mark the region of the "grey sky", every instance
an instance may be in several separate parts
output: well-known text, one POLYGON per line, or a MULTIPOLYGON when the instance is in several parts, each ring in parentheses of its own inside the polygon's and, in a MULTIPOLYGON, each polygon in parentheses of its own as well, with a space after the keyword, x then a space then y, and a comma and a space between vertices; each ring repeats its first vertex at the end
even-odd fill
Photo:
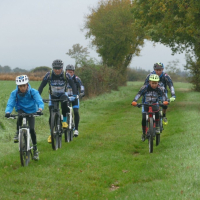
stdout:
MULTIPOLYGON (((47 66, 51 67, 51 64, 54 59, 62 59, 65 65, 70 64, 74 64, 74 59, 71 59, 66 53, 73 45, 78 43, 84 47, 88 47, 90 41, 85 39, 84 33, 80 29, 82 28, 84 21, 84 16, 89 14, 89 7, 95 7, 99 0, 33 0, 35 1, 27 0, 0 0, 0 65, 4 66, 8 65, 12 68, 21 67, 19 68, 29 69, 41 66, 47 66)), ((155 49, 149 41, 143 49, 140 57, 134 57, 130 67, 140 67, 146 69, 152 69, 153 64, 158 61, 164 63, 165 65, 170 61, 177 59, 181 60, 181 64, 185 64, 184 56, 183 54, 179 55, 171 56, 171 50, 161 45, 157 45, 155 49)), ((89 48, 90 56, 99 59, 99 58, 95 51, 89 48)), ((181 65, 177 66, 182 69, 181 65)))

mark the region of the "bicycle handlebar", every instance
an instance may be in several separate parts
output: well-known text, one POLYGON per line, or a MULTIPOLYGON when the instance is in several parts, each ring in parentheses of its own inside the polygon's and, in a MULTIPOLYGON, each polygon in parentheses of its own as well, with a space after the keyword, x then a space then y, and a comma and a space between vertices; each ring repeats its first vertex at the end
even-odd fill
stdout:
POLYGON ((162 103, 158 102, 160 103, 152 103, 154 104, 146 103, 142 103, 132 102, 131 105, 134 106, 141 107, 142 105, 151 106, 157 105, 162 106, 164 106, 169 105, 169 101, 165 101, 162 103))
POLYGON ((60 101, 65 102, 69 100, 70 101, 75 101, 75 99, 79 99, 79 96, 77 95, 75 96, 67 96, 67 99, 43 99, 43 100, 44 103, 48 103, 50 101, 56 102, 60 101))
POLYGON ((39 111, 38 113, 25 113, 11 114, 10 117, 7 118, 15 119, 17 117, 35 117, 43 115, 43 114, 41 111, 39 115, 39 111))

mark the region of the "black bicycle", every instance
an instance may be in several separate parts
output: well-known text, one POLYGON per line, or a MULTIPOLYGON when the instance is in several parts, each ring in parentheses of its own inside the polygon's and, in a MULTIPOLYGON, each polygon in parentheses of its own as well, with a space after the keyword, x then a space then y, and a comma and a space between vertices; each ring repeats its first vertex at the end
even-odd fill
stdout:
POLYGON ((30 133, 30 128, 28 122, 27 117, 34 117, 43 115, 43 113, 34 113, 30 114, 26 113, 20 113, 18 114, 11 114, 9 118, 16 119, 16 117, 22 117, 22 126, 19 127, 19 147, 20 157, 21 165, 24 166, 28 166, 29 163, 32 158, 33 160, 33 146, 30 133))
POLYGON ((160 134, 156 134, 155 127, 156 127, 155 120, 155 112, 153 110, 153 106, 156 106, 154 105, 159 104, 159 106, 166 105, 170 104, 167 102, 169 101, 165 101, 162 103, 149 104, 145 103, 139 103, 135 102, 134 104, 132 103, 133 106, 136 106, 140 108, 143 105, 148 106, 148 111, 146 113, 146 127, 148 127, 148 129, 146 137, 148 139, 149 147, 149 153, 153 153, 153 141, 155 136, 156 138, 156 146, 159 145, 160 141, 160 134))
POLYGON ((51 120, 50 125, 51 131, 52 149, 54 150, 58 150, 56 149, 61 148, 62 144, 62 136, 63 132, 61 116, 59 106, 59 102, 62 102, 67 101, 69 100, 57 99, 43 99, 43 102, 48 103, 46 102, 50 102, 48 101, 54 102, 50 112, 51 112, 51 120))

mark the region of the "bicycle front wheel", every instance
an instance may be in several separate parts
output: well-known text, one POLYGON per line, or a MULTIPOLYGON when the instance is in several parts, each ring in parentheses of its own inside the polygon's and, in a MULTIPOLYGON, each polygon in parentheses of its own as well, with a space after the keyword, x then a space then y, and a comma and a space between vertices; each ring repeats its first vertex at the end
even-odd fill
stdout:
POLYGON ((19 140, 19 147, 20 157, 21 165, 24 166, 28 166, 28 165, 30 161, 30 155, 31 153, 29 149, 27 152, 27 132, 25 130, 21 130, 19 140))
POLYGON ((154 130, 153 123, 153 119, 151 116, 149 123, 149 153, 153 153, 153 142, 154 130))

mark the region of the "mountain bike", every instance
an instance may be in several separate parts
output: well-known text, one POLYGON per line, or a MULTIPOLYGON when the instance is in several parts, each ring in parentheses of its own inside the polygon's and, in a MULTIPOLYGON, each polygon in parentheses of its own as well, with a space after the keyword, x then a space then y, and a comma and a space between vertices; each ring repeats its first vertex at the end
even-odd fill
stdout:
POLYGON ((28 166, 29 163, 32 158, 33 160, 33 146, 30 133, 30 126, 29 128, 27 117, 34 117, 38 116, 43 115, 43 113, 37 114, 39 113, 34 113, 30 114, 26 113, 21 113, 17 114, 11 114, 9 118, 16 119, 16 117, 22 117, 22 126, 19 127, 19 147, 20 157, 21 165, 24 166, 28 166))
POLYGON ((78 98, 78 96, 76 97, 72 96, 68 96, 69 101, 68 102, 68 107, 70 111, 71 112, 67 113, 67 119, 68 127, 64 132, 65 138, 65 142, 69 142, 73 140, 73 135, 74 137, 73 132, 75 127, 74 120, 74 116, 73 112, 72 103, 74 101, 78 98))
POLYGON ((50 127, 51 131, 52 149, 54 150, 58 150, 56 149, 61 148, 62 144, 62 133, 63 135, 62 121, 59 106, 59 102, 62 102, 67 101, 69 100, 57 99, 43 99, 43 102, 48 103, 46 102, 50 102, 48 101, 54 102, 52 107, 51 108, 50 113, 51 111, 51 118, 50 127))
POLYGON ((145 103, 139 103, 135 102, 134 105, 133 104, 131 105, 136 106, 140 108, 143 105, 148 106, 148 111, 146 113, 146 127, 148 127, 148 129, 146 137, 148 139, 149 149, 149 153, 153 153, 153 141, 155 136, 156 138, 156 144, 157 146, 160 142, 160 134, 156 134, 155 131, 156 124, 155 123, 155 112, 153 110, 153 106, 157 104, 161 105, 160 106, 164 105, 168 105, 168 101, 165 101, 162 103, 149 104, 145 103))

